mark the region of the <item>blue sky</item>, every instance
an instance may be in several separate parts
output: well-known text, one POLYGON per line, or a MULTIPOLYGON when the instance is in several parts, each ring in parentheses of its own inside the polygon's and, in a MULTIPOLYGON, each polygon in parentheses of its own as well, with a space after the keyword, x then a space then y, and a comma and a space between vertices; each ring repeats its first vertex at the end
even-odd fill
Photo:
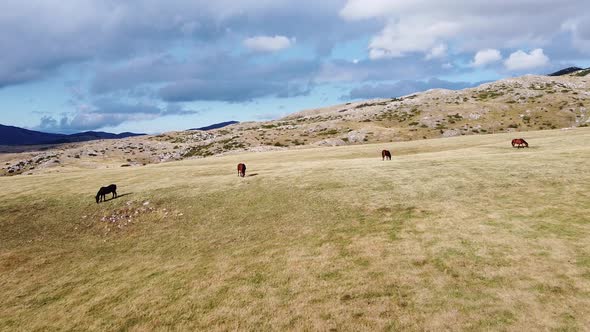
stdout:
POLYGON ((300 110, 367 98, 394 97, 431 88, 461 89, 485 81, 526 74, 543 74, 572 65, 590 67, 590 18, 583 0, 567 0, 557 3, 547 0, 450 1, 420 0, 407 1, 389 0, 217 0, 123 1, 107 0, 42 0, 32 1, 2 0, 0 9, 0 123, 46 131, 68 133, 89 130, 148 132, 152 133, 191 128, 228 120, 249 121, 270 120, 300 110))

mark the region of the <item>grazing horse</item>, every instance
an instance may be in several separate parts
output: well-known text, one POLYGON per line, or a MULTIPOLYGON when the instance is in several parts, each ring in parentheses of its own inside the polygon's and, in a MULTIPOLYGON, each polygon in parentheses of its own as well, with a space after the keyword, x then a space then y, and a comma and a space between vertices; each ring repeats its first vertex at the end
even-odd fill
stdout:
POLYGON ((96 201, 97 205, 100 201, 106 201, 106 196, 107 194, 112 193, 113 194, 112 198, 118 197, 117 196, 116 190, 117 188, 115 184, 112 184, 106 187, 101 187, 98 192, 96 196, 96 201))
POLYGON ((237 166, 238 176, 244 177, 245 175, 246 169, 246 165, 243 163, 239 163, 237 166))
POLYGON ((390 151, 386 150, 382 150, 382 160, 391 160, 391 155, 390 151))
POLYGON ((517 139, 513 139, 511 143, 513 147, 519 148, 522 147, 527 147, 528 149, 528 144, 523 138, 519 138, 517 139))

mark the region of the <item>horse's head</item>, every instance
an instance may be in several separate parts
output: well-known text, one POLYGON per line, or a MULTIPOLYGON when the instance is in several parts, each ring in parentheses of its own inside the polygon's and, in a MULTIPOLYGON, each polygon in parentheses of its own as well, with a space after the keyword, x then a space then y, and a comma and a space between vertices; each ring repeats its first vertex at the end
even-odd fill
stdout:
POLYGON ((103 187, 101 187, 97 193, 95 197, 96 201, 96 202, 98 205, 101 195, 105 194, 104 193, 105 188, 103 187))

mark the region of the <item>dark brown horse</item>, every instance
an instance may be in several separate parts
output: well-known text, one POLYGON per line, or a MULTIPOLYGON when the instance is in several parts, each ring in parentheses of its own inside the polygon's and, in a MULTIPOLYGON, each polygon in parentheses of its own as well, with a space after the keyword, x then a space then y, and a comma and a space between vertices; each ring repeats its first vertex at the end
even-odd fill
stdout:
POLYGON ((117 196, 116 190, 117 188, 115 184, 112 184, 106 187, 101 187, 98 192, 95 198, 96 198, 96 202, 97 204, 101 201, 106 201, 106 195, 110 193, 114 194, 113 195, 112 198, 118 197, 117 196))
POLYGON ((245 175, 246 169, 246 165, 243 163, 239 163, 237 166, 238 176, 244 177, 245 175))
POLYGON ((391 160, 391 155, 390 151, 386 150, 382 150, 382 160, 391 160))
POLYGON ((528 144, 523 138, 519 138, 517 139, 513 139, 511 143, 513 147, 519 148, 522 147, 527 147, 528 149, 528 144))

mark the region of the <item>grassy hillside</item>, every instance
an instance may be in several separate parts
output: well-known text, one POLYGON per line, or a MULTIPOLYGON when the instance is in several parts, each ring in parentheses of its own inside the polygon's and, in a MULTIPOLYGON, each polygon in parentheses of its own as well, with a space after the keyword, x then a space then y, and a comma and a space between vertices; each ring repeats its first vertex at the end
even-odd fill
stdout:
POLYGON ((86 170, 62 168, 60 173, 0 178, 0 330, 114 330, 191 329, 397 330, 518 330, 545 329, 584 330, 590 323, 590 128, 525 133, 530 149, 510 148, 511 133, 393 143, 244 154, 129 168, 86 170), (98 205, 92 199, 99 186, 116 182, 121 197, 98 205), (247 178, 238 178, 235 168, 241 160, 248 165, 247 178), (390 148, 394 160, 381 162, 380 149, 390 148))
POLYGON ((144 165, 178 160, 199 158, 244 152, 257 152, 321 146, 339 146, 419 140, 447 137, 585 127, 590 126, 590 80, 580 71, 570 75, 554 77, 530 75, 505 79, 458 91, 436 89, 397 98, 359 101, 293 113, 279 120, 263 122, 246 122, 208 131, 196 131, 192 130, 112 141, 105 140, 79 144, 66 144, 43 150, 20 153, 11 148, 0 147, 0 176, 57 172, 63 167, 95 168, 114 167, 139 167, 144 165))

